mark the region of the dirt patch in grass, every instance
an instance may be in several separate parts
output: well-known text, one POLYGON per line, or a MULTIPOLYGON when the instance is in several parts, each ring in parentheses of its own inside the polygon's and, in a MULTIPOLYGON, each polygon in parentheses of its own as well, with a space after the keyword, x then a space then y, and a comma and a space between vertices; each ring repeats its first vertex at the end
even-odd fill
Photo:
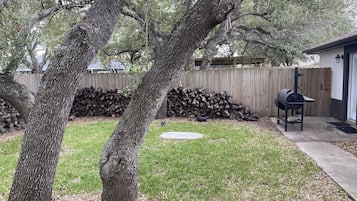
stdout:
POLYGON ((118 117, 77 117, 79 118, 74 118, 74 120, 70 121, 68 121, 67 125, 86 124, 84 123, 93 123, 101 121, 119 121, 120 118, 118 117))
POLYGON ((3 141, 9 140, 17 137, 20 136, 24 133, 24 129, 20 129, 22 130, 16 130, 9 132, 1 134, 0 135, 0 142, 3 141))
MULTIPOLYGON (((53 196, 53 197, 52 201, 101 201, 101 197, 100 193, 95 195, 83 194, 70 195, 56 196, 57 195, 53 196)), ((148 199, 144 197, 140 197, 136 200, 139 201, 148 201, 148 199)))
POLYGON ((100 194, 95 195, 81 194, 77 194, 75 195, 69 195, 57 196, 53 196, 53 197, 52 201, 100 201, 101 199, 100 194))

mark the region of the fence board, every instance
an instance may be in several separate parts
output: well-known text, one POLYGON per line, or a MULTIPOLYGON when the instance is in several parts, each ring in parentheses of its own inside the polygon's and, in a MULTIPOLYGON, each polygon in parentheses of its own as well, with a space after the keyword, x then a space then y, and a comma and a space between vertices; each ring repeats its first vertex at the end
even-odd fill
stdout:
MULTIPOLYGON (((253 111, 258 113, 263 116, 272 116, 276 115, 277 109, 274 102, 278 91, 284 88, 293 89, 294 85, 294 68, 233 68, 228 69, 213 69, 202 71, 187 71, 181 72, 171 85, 173 87, 181 85, 187 88, 204 88, 210 91, 221 92, 225 91, 233 97, 237 101, 247 106, 253 111)), ((303 74, 299 79, 299 92, 317 100, 313 103, 307 103, 305 109, 306 115, 325 116, 330 116, 331 68, 299 68, 299 72, 303 74)), ((117 89, 136 88, 140 80, 140 76, 131 74, 119 73, 109 74, 85 74, 81 80, 80 84, 80 88, 92 86, 96 88, 117 89)), ((36 93, 40 83, 41 75, 17 75, 16 80, 29 87, 32 91, 36 93)))
POLYGON ((32 92, 36 94, 40 85, 41 77, 42 79, 42 74, 16 74, 15 76, 15 80, 21 84, 22 84, 28 87, 32 92))

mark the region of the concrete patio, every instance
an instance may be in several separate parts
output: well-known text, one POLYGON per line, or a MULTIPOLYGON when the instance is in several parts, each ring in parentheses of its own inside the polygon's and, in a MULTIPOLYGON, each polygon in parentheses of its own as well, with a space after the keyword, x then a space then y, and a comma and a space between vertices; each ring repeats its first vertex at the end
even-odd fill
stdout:
POLYGON ((277 129, 286 137, 297 145, 299 149, 308 155, 337 183, 350 195, 352 199, 357 200, 357 157, 350 153, 335 146, 332 142, 355 140, 357 141, 357 133, 353 134, 347 134, 339 130, 327 122, 335 122, 339 121, 330 117, 304 117, 303 131, 300 131, 300 124, 288 124, 286 133, 284 129, 284 123, 277 124, 277 118, 271 118, 272 122, 276 125, 277 129))

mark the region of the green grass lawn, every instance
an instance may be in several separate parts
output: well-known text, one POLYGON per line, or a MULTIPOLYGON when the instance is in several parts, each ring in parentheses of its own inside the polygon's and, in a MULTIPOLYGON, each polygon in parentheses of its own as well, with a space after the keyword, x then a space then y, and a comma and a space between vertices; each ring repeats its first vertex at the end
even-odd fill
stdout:
MULTIPOLYGON (((183 121, 168 121, 167 126, 161 127, 158 121, 153 122, 142 147, 139 163, 139 169, 140 195, 149 199, 164 200, 289 200, 302 200, 301 188, 308 179, 321 170, 288 141, 275 132, 263 131, 250 125, 233 121, 202 123, 183 121), (170 141, 160 139, 159 135, 167 131, 185 131, 198 132, 204 134, 204 138, 198 140, 184 141, 170 141)), ((113 120, 94 123, 87 123, 79 125, 71 125, 67 127, 63 143, 63 150, 61 154, 55 180, 54 188, 55 194, 78 194, 82 193, 95 194, 99 193, 101 189, 101 184, 98 172, 98 163, 101 150, 116 124, 113 120)), ((0 143, 0 193, 4 198, 8 194, 11 184, 21 141, 21 137, 0 143)))

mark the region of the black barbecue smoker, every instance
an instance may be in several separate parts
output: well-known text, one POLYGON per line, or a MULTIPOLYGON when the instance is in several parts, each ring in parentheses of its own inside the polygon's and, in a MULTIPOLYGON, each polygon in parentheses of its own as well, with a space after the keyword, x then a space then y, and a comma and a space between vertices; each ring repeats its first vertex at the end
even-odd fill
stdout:
POLYGON ((294 79, 294 90, 288 89, 282 89, 279 91, 275 100, 275 105, 277 106, 278 110, 277 120, 277 124, 280 124, 280 121, 283 121, 285 124, 285 131, 287 131, 287 124, 301 124, 301 132, 303 129, 304 107, 304 101, 305 103, 304 97, 302 94, 298 93, 298 77, 303 75, 299 73, 298 68, 295 68, 294 79), (280 115, 280 110, 284 110, 285 114, 280 115))

